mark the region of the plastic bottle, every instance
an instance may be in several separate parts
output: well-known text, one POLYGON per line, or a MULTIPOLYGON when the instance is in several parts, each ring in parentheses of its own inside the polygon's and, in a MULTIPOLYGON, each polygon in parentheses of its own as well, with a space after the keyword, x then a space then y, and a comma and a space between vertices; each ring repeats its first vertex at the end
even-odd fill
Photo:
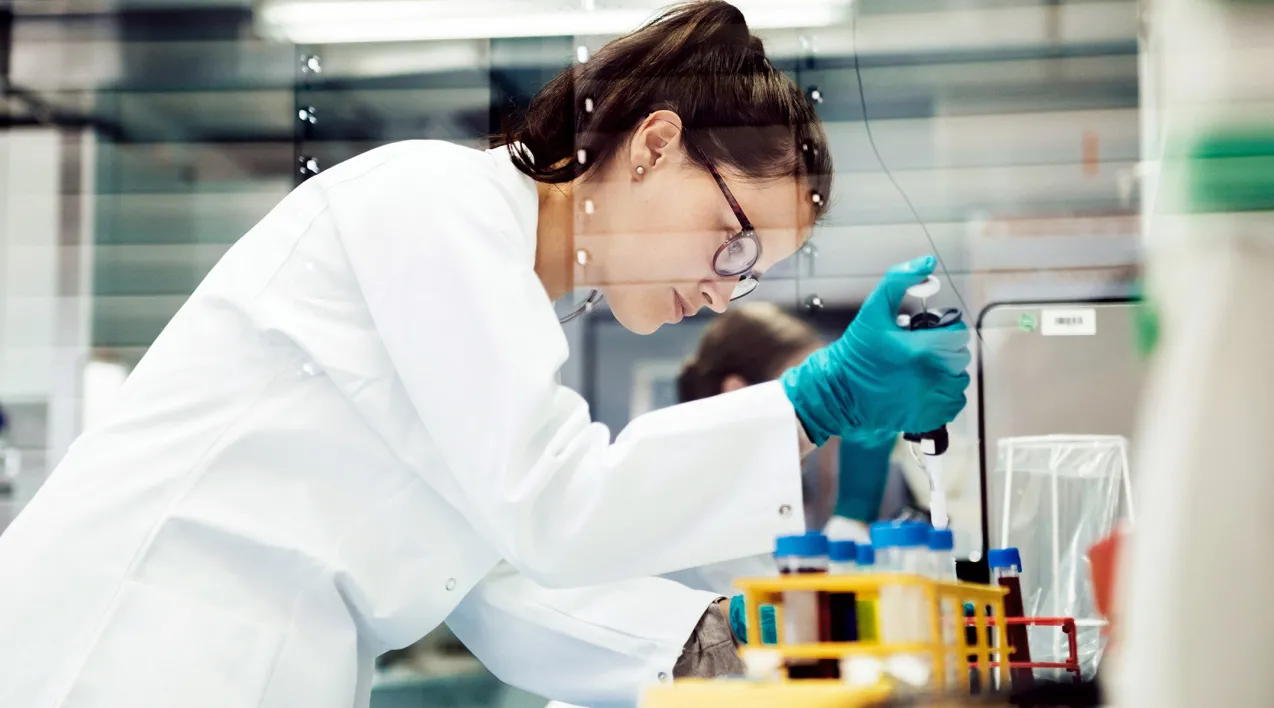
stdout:
MULTIPOLYGON (((935 528, 929 531, 930 573, 934 580, 945 582, 953 582, 957 580, 955 564, 953 531, 935 528)), ((942 598, 940 608, 941 641, 944 648, 951 648, 956 646, 959 634, 957 625, 961 625, 962 612, 958 616, 956 602, 950 598, 942 598)), ((949 653, 945 658, 946 672, 946 683, 948 687, 957 685, 960 657, 949 653)))
MULTIPOLYGON (((783 635, 785 644, 810 644, 830 641, 830 615, 827 593, 811 591, 785 591, 783 595, 783 635)), ((778 538, 776 543, 775 558, 781 575, 826 573, 828 569, 828 542, 825 536, 812 532, 803 535, 778 538)), ((835 678, 840 674, 836 660, 789 660, 787 664, 789 678, 835 678)))
MULTIPOLYGON (((925 594, 922 588, 909 585, 885 585, 880 588, 878 612, 878 630, 881 643, 898 644, 923 643, 929 641, 929 612, 925 606, 925 594)), ((929 564, 928 537, 928 525, 915 523, 877 523, 870 528, 871 541, 876 550, 877 570, 883 573, 923 575, 929 564)), ((912 685, 928 684, 931 664, 924 655, 891 655, 887 661, 894 676, 905 680, 912 685)))
MULTIPOLYGON (((996 583, 1009 591, 1004 600, 1005 617, 1025 617, 1024 604, 1019 577, 1023 569, 1018 548, 992 549, 988 554, 988 563, 996 583)), ((1009 658, 1010 663, 1031 662, 1027 628, 1025 625, 1010 625, 1006 623, 1005 634, 1012 649, 1009 658)), ((1010 672, 1014 691, 1030 688, 1034 685, 1033 671, 1028 668, 1012 668, 1010 672)))
MULTIPOLYGON (((876 608, 874 600, 858 598, 856 602, 856 609, 859 637, 861 641, 873 642, 878 640, 878 628, 876 608)), ((867 544, 858 544, 856 548, 856 572, 861 573, 870 573, 875 571, 875 555, 874 548, 867 544)))
POLYGON ((957 579, 956 573, 954 549, 954 535, 950 529, 939 529, 935 528, 929 532, 928 545, 930 553, 930 574, 934 579, 944 581, 953 581, 957 579))
MULTIPOLYGON (((850 642, 857 641, 859 637, 855 593, 829 593, 829 612, 830 638, 832 642, 850 642)), ((829 575, 853 575, 856 571, 857 547, 853 541, 831 541, 829 545, 829 575)))

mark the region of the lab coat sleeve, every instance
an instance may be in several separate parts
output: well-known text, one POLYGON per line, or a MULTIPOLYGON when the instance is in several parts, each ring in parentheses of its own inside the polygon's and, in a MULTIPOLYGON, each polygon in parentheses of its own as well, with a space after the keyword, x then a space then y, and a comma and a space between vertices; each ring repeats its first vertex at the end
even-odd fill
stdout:
POLYGON ((643 687, 670 679, 683 649, 704 614, 720 596, 714 593, 694 590, 662 578, 640 578, 578 589, 547 589, 503 563, 466 596, 446 621, 453 632, 494 674, 507 683, 542 696, 592 708, 635 705, 643 687))
POLYGON ((526 216, 525 195, 492 171, 466 162, 491 156, 441 158, 422 147, 423 155, 401 154, 364 174, 326 187, 331 217, 375 326, 404 389, 441 459, 421 466, 421 474, 512 564, 545 586, 568 587, 650 575, 771 551, 775 536, 804 532, 797 419, 778 382, 657 411, 633 420, 612 445, 607 427, 592 422, 585 400, 556 381, 568 353, 565 337, 544 289, 533 270, 534 190, 526 216))

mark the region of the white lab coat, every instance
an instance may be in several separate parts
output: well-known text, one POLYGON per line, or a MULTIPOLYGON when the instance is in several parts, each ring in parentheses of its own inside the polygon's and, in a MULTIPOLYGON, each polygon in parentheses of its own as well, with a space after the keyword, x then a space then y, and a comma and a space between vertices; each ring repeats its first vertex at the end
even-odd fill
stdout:
POLYGON ((114 413, 82 436, 0 542, 0 705, 27 708, 346 708, 367 703, 374 656, 411 643, 441 622, 502 559, 546 587, 604 583, 768 551, 775 536, 803 529, 797 432, 793 411, 778 385, 756 387, 637 418, 611 446, 606 428, 590 422, 586 402, 555 381, 568 349, 547 296, 533 272, 538 203, 534 183, 514 169, 504 151, 476 151, 440 142, 416 141, 386 146, 345 162, 296 189, 228 251, 162 333, 123 387, 114 413))
POLYGON ((777 575, 777 566, 771 554, 720 562, 655 578, 639 578, 573 590, 549 590, 512 571, 496 572, 471 592, 447 621, 452 630, 500 679, 552 699, 547 708, 627 708, 637 704, 643 690, 651 684, 672 680, 673 667, 705 612, 719 599, 734 595, 733 579, 777 575), (574 667, 574 676, 561 667, 574 667))
POLYGON ((704 613, 721 597, 719 593, 690 588, 663 578, 636 578, 577 589, 547 589, 503 563, 470 592, 446 621, 451 630, 499 679, 534 693, 595 708, 634 706, 645 686, 671 680, 674 666, 704 613))

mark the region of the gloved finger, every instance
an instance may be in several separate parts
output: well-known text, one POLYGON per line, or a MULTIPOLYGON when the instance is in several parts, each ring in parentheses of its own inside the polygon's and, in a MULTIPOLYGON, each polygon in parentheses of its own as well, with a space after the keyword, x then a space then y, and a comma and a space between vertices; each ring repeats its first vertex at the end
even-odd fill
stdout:
POLYGON ((912 350, 911 361, 920 366, 931 370, 937 373, 957 373, 968 368, 972 360, 972 355, 968 347, 956 342, 937 340, 926 340, 923 345, 912 350))
POLYGON ((729 617, 732 632, 741 643, 747 643, 746 609, 745 600, 743 595, 736 595, 731 598, 729 605, 729 617))
POLYGON ((761 629, 762 644, 777 644, 777 634, 776 613, 774 605, 763 605, 760 607, 761 629))
POLYGON ((955 420, 967 405, 967 397, 961 393, 954 396, 944 396, 937 398, 925 407, 924 411, 918 418, 918 425, 927 431, 936 429, 955 420))
POLYGON ((937 351, 933 352, 934 360, 939 366, 944 373, 954 374, 965 372, 969 367, 972 361, 972 356, 970 351, 966 348, 951 352, 947 351, 937 351))
POLYGON ((967 398, 962 394, 957 400, 936 409, 941 421, 936 427, 949 424, 957 418, 967 405, 967 398))
POLYGON ((965 346, 971 341, 971 333, 967 326, 962 320, 949 326, 937 329, 919 330, 908 333, 923 341, 951 345, 965 346))
POLYGON ((942 372, 931 390, 936 395, 952 399, 966 391, 971 382, 971 377, 965 369, 957 372, 942 372))
POLYGON ((909 345, 919 350, 953 352, 968 348, 970 343, 970 334, 968 328, 953 329, 923 330, 899 333, 901 337, 905 337, 909 345))
POLYGON ((887 323, 893 326, 907 289, 922 282, 932 274, 937 262, 933 255, 927 255, 902 264, 898 264, 890 268, 864 303, 858 316, 869 318, 868 323, 881 326, 887 323))

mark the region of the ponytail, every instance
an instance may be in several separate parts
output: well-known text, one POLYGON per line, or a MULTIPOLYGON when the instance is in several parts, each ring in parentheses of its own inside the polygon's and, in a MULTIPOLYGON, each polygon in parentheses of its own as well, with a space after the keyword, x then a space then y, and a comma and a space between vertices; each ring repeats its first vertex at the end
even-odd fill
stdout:
MULTIPOLYGON (((756 180, 790 177, 807 180, 812 191, 829 196, 832 167, 826 137, 814 108, 797 86, 768 61, 762 41, 751 33, 742 12, 723 0, 700 0, 674 6, 633 32, 609 42, 587 61, 570 67, 543 87, 523 114, 508 121, 494 143, 507 145, 516 168, 541 183, 562 183, 589 176, 626 145, 632 130, 650 113, 663 108, 677 112, 695 147, 686 154, 705 171, 709 163, 756 180)), ((829 199, 816 200, 819 217, 825 212, 829 199)))

